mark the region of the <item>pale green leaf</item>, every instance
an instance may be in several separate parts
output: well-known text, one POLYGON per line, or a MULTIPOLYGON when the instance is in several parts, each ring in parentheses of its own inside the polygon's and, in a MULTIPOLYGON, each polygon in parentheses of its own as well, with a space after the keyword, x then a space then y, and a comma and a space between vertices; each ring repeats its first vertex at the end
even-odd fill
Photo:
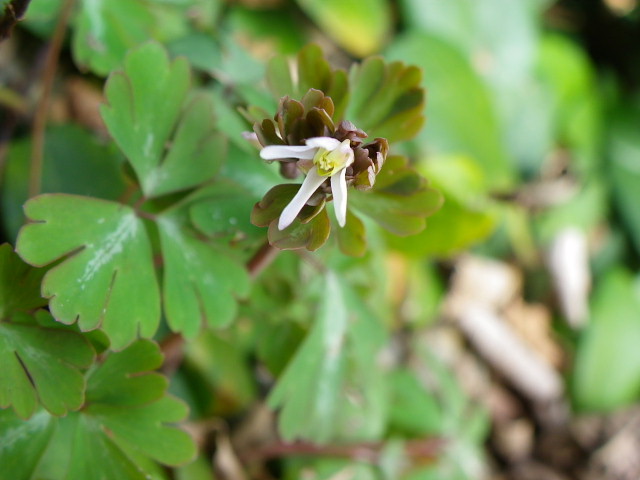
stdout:
POLYGON ((389 47, 388 54, 389 58, 402 60, 416 65, 424 70, 422 84, 429 92, 426 113, 428 120, 428 128, 423 129, 417 140, 423 151, 439 154, 467 154, 477 161, 485 173, 490 187, 496 189, 508 188, 514 182, 514 169, 504 149, 496 111, 487 88, 471 67, 468 60, 453 46, 435 37, 426 34, 408 33, 397 37, 395 42, 389 47))
POLYGON ((359 298, 332 272, 328 272, 318 313, 311 330, 280 378, 269 399, 269 404, 274 407, 281 407, 279 425, 283 437, 289 441, 299 437, 321 443, 337 439, 366 440, 376 439, 383 431, 386 415, 386 391, 384 385, 384 368, 376 364, 386 335, 378 321, 359 302, 359 298))

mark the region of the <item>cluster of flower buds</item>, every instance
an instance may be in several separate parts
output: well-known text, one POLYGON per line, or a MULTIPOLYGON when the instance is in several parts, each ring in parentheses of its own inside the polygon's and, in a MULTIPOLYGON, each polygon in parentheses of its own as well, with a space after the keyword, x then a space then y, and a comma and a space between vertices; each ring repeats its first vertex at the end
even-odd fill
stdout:
POLYGON ((334 107, 332 99, 319 90, 311 89, 298 101, 287 97, 281 98, 278 110, 273 119, 266 119, 254 125, 254 130, 262 147, 260 156, 267 161, 279 161, 281 174, 287 178, 294 179, 301 173, 306 175, 299 191, 283 210, 278 221, 278 229, 282 230, 291 225, 305 205, 318 205, 324 201, 334 200, 336 217, 340 226, 345 226, 347 207, 347 189, 351 186, 361 190, 371 190, 388 154, 388 141, 382 138, 377 138, 366 144, 367 134, 348 121, 343 120, 335 124, 333 119, 334 107))

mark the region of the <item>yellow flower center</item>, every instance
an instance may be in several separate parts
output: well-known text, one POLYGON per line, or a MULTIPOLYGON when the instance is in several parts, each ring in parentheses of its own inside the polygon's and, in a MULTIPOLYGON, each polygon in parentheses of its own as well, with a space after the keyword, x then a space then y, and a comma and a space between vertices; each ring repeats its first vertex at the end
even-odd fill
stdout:
POLYGON ((332 176, 346 166, 349 157, 349 153, 344 153, 345 146, 350 148, 350 140, 344 140, 339 147, 330 151, 323 148, 319 148, 314 157, 313 162, 317 169, 318 174, 322 176, 332 176))

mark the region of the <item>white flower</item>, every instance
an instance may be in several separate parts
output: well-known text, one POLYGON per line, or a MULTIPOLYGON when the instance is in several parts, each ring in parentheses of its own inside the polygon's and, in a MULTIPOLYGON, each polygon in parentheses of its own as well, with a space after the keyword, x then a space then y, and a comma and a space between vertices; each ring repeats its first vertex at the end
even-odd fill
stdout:
POLYGON ((335 138, 327 137, 314 137, 306 140, 306 146, 281 146, 277 145, 267 146, 261 150, 260 155, 264 160, 273 160, 289 158, 296 158, 302 160, 313 160, 313 167, 309 169, 306 177, 298 192, 282 212, 278 224, 278 229, 283 230, 291 224, 314 193, 325 181, 327 177, 331 177, 331 189, 335 206, 336 217, 340 226, 344 227, 346 223, 347 199, 346 168, 354 162, 354 154, 348 139, 341 142, 335 138))

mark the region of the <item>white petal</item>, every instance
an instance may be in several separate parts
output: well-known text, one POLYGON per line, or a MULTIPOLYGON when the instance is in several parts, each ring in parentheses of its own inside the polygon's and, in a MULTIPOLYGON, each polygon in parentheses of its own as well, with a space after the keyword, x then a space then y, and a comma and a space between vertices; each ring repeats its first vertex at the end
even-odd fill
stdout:
POLYGON ((339 147, 341 142, 335 138, 329 137, 313 137, 307 139, 306 142, 307 146, 312 147, 319 148, 323 148, 326 150, 330 151, 334 150, 339 147))
POLYGON ((345 153, 349 156, 348 157, 345 166, 346 167, 347 167, 353 164, 354 160, 354 154, 353 150, 349 147, 346 148, 348 148, 348 152, 345 153))
POLYGON ((313 159, 317 148, 308 146, 297 146, 275 145, 263 147, 260 153, 261 158, 267 160, 271 160, 287 158, 309 159, 313 159))
POLYGON ((310 169, 304 181, 299 190, 291 201, 283 210, 279 219, 278 225, 278 229, 282 230, 288 227, 295 219, 306 203, 317 189, 326 179, 326 177, 318 175, 316 167, 310 169))
POLYGON ((333 197, 335 214, 340 226, 344 227, 346 223, 347 201, 346 168, 343 168, 342 170, 331 177, 331 185, 333 197))

